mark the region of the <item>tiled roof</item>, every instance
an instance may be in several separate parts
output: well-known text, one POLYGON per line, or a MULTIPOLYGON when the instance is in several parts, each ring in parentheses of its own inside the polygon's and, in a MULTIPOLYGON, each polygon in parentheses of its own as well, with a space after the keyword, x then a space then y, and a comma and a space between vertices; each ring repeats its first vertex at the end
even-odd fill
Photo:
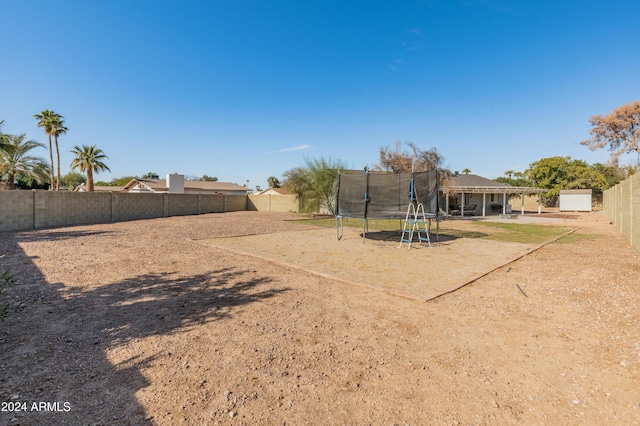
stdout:
POLYGON ((184 180, 184 189, 201 189, 209 191, 250 191, 250 189, 246 187, 234 183, 226 182, 197 181, 190 181, 184 180))
POLYGON ((277 193, 281 195, 293 195, 292 193, 283 188, 269 188, 265 190, 260 192, 258 195, 262 195, 268 192, 273 192, 277 193))
MULTIPOLYGON (((95 186, 94 184, 94 192, 118 192, 123 190, 123 187, 119 186, 95 186)), ((88 191, 86 185, 81 185, 75 188, 76 193, 77 192, 84 192, 88 191)))
MULTIPOLYGON (((195 181, 184 180, 184 190, 203 190, 209 192, 213 192, 217 191, 221 192, 228 191, 250 191, 249 188, 233 183, 227 182, 195 181)), ((168 188, 165 179, 134 179, 125 186, 126 191, 138 183, 149 188, 154 191, 161 192, 167 192, 168 188)))

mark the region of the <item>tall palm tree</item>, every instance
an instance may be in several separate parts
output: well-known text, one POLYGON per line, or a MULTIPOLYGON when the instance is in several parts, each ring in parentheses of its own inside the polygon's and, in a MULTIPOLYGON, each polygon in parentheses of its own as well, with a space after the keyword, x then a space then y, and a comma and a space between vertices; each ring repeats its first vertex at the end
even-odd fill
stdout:
POLYGON ((5 135, 7 143, 0 151, 0 180, 4 182, 7 189, 15 189, 15 182, 17 174, 32 178, 40 183, 47 179, 47 168, 45 160, 37 156, 30 155, 30 151, 38 147, 45 147, 41 143, 31 140, 25 140, 26 136, 24 133, 20 135, 5 135))
POLYGON ((52 120, 51 124, 52 126, 52 133, 54 137, 56 151, 57 161, 57 173, 56 190, 60 192, 60 183, 61 179, 60 172, 60 156, 59 149, 58 138, 61 134, 65 134, 68 130, 64 125, 64 117, 56 113, 52 120))
POLYGON ((86 173, 87 183, 87 189, 90 193, 94 191, 94 187, 93 172, 110 171, 109 167, 101 160, 103 160, 108 158, 101 149, 98 148, 94 145, 83 145, 81 149, 77 144, 70 152, 76 156, 71 163, 71 167, 72 171, 79 170, 82 172, 86 173))
POLYGON ((50 164, 50 190, 55 190, 55 183, 53 158, 52 141, 52 136, 54 133, 54 128, 52 123, 57 115, 55 112, 48 110, 44 110, 39 114, 35 114, 34 117, 38 122, 38 127, 42 127, 44 131, 48 137, 50 164))
POLYGON ((0 150, 4 149, 7 145, 8 146, 8 135, 3 134, 2 131, 1 131, 4 124, 4 120, 0 120, 0 150))

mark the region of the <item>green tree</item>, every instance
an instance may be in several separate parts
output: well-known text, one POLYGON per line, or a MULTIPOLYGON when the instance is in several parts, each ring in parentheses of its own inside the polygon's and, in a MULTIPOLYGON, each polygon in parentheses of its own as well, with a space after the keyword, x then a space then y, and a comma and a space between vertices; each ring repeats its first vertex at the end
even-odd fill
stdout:
POLYGON ((295 167, 284 172, 283 175, 285 179, 283 185, 286 190, 292 193, 297 194, 301 198, 308 189, 309 185, 307 178, 307 172, 305 168, 301 167, 295 167))
POLYGON ((337 190, 338 172, 346 168, 346 164, 340 160, 332 160, 321 157, 317 159, 305 159, 306 167, 300 167, 288 170, 284 174, 285 178, 284 187, 290 192, 297 194, 303 201, 303 207, 306 211, 311 210, 317 211, 321 208, 325 208, 330 214, 335 214, 335 201, 337 190))
POLYGON ((124 186, 134 179, 137 179, 137 176, 123 176, 125 177, 116 178, 112 179, 106 186, 118 186, 120 187, 124 186))
POLYGON ((42 158, 31 155, 31 151, 36 148, 44 146, 38 142, 31 140, 26 140, 26 134, 16 136, 14 135, 6 135, 4 147, 0 150, 0 177, 6 189, 15 189, 18 176, 30 177, 40 182, 48 177, 44 173, 48 171, 42 158))
POLYGON ((50 189, 53 190, 55 189, 55 170, 53 162, 53 158, 52 137, 54 133, 54 128, 53 123, 55 120, 57 115, 55 112, 48 110, 44 110, 39 114, 35 114, 34 117, 38 122, 38 127, 41 127, 48 136, 49 153, 50 167, 50 189))
POLYGON ((76 145, 70 152, 76 156, 71 163, 71 167, 72 171, 79 170, 86 174, 87 182, 87 192, 94 192, 94 183, 93 174, 102 171, 110 171, 107 165, 102 161, 108 158, 103 152, 102 150, 93 145, 87 146, 83 144, 82 148, 76 145))
POLYGON ((462 173, 465 174, 470 174, 471 172, 471 170, 467 168, 466 168, 462 170, 462 173))
POLYGON ((595 115, 589 121, 593 127, 590 131, 592 137, 580 143, 586 146, 592 151, 607 147, 611 153, 611 162, 617 164, 617 161, 621 155, 635 152, 640 160, 640 101, 634 101, 614 109, 610 114, 605 116, 601 115, 595 115))
POLYGON ((16 186, 20 189, 42 189, 49 190, 49 167, 45 160, 40 163, 35 165, 32 173, 18 173, 16 176, 16 186))
POLYGON ((607 180, 603 174, 596 168, 590 166, 585 162, 581 160, 572 160, 571 157, 563 157, 557 156, 541 159, 531 164, 526 172, 533 185, 546 190, 542 195, 543 203, 547 206, 556 206, 560 191, 564 189, 592 189, 596 195, 608 188, 607 180))
POLYGON ((279 180, 274 176, 271 176, 267 179, 268 185, 271 188, 280 188, 281 184, 279 180))
POLYGON ((62 177, 62 186, 69 190, 73 190, 77 187, 85 183, 86 179, 82 174, 75 172, 70 172, 62 177))
POLYGON ((155 180, 159 179, 159 175, 157 173, 153 172, 149 172, 145 174, 144 174, 141 179, 155 179, 155 180))

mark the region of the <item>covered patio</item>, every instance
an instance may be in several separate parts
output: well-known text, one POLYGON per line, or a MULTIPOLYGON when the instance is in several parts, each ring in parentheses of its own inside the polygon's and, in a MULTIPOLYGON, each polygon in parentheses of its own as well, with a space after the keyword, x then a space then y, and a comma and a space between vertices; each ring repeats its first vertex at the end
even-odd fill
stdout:
POLYGON ((521 202, 521 215, 525 210, 525 195, 538 194, 538 214, 541 214, 541 201, 540 194, 545 191, 539 188, 529 187, 515 187, 471 174, 464 174, 451 177, 450 184, 442 188, 446 216, 454 215, 465 216, 481 215, 486 217, 487 213, 502 214, 512 214, 512 206, 508 203, 509 195, 520 194, 521 202))

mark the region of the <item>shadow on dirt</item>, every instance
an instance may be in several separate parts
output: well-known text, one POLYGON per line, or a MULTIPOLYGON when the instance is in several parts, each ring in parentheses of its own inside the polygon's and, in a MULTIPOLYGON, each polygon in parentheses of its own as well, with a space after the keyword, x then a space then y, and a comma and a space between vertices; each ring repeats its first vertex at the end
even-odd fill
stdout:
MULTIPOLYGON (((7 253, 0 266, 13 270, 17 283, 2 294, 0 302, 9 304, 9 314, 0 327, 0 362, 3 372, 0 378, 0 400, 17 404, 26 410, 0 413, 0 424, 42 425, 119 424, 152 424, 150 418, 136 398, 136 392, 150 384, 140 372, 154 357, 142 358, 134 355, 118 366, 108 360, 108 350, 145 337, 183 332, 196 325, 218 320, 231 316, 238 307, 276 296, 289 289, 275 289, 268 285, 272 279, 241 268, 222 268, 208 273, 189 276, 174 276, 168 273, 150 273, 84 291, 68 287, 61 283, 48 283, 44 275, 17 244, 24 234, 2 233, 0 240, 0 254, 7 253), (47 410, 33 410, 33 402, 51 402, 47 410)), ((75 232, 58 232, 52 238, 74 238, 75 232)))
MULTIPOLYGON (((489 234, 473 231, 448 230, 444 232, 441 231, 437 236, 434 231, 430 233, 431 242, 444 242, 456 240, 462 238, 480 238, 487 237, 489 234)), ((394 242, 399 242, 402 235, 402 231, 371 231, 366 233, 366 239, 375 241, 394 242)), ((414 233, 414 242, 418 242, 417 233, 414 233)), ((407 233, 404 238, 408 238, 409 234, 407 233)), ((360 237, 362 237, 362 233, 360 233, 360 237)))

